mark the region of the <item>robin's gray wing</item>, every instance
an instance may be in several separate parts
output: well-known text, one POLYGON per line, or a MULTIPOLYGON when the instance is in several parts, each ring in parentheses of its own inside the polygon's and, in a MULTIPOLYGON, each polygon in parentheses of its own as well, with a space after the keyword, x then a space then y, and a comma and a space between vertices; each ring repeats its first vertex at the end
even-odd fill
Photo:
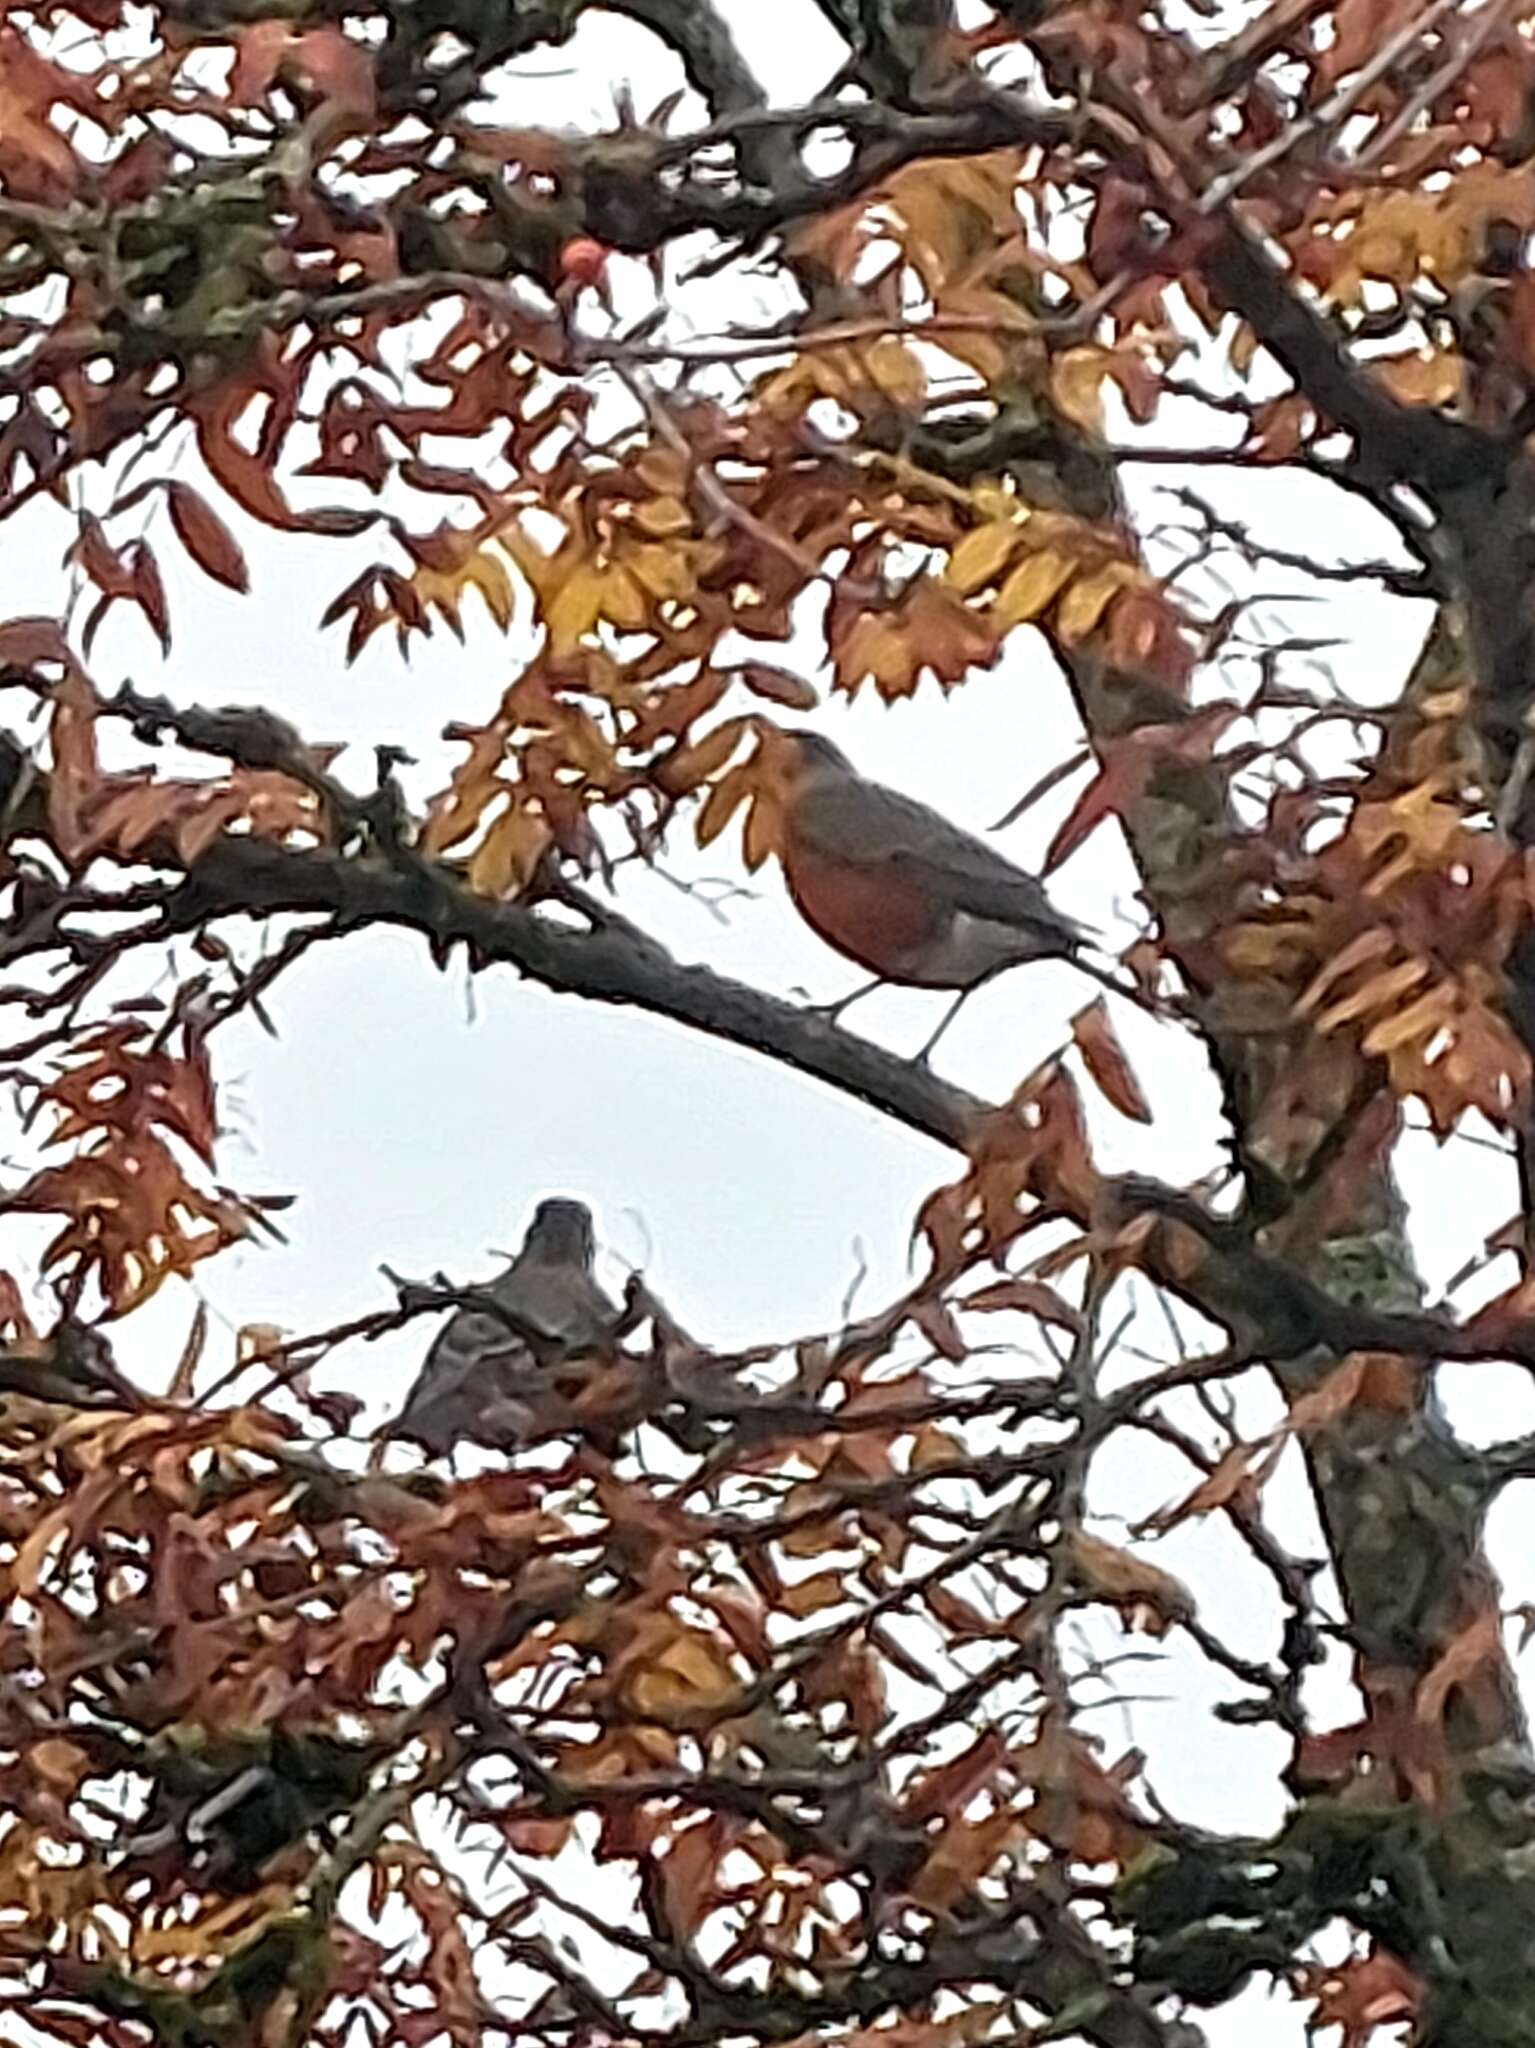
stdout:
MULTIPOLYGON (((392 1434, 410 1437, 434 1455, 443 1455, 462 1439, 477 1439, 484 1427, 494 1442, 507 1433, 486 1419, 526 1395, 541 1365, 548 1363, 501 1318, 478 1308, 458 1309, 434 1340, 392 1434)), ((543 1335, 557 1349, 598 1348, 612 1336, 621 1312, 581 1267, 521 1256, 483 1290, 535 1338, 543 1335)))
MULTIPOLYGON (((390 1434, 412 1438, 435 1456, 447 1453, 458 1441, 475 1437, 480 1419, 492 1402, 507 1395, 513 1382, 524 1381, 534 1364, 530 1351, 500 1319, 477 1309, 458 1309, 432 1342, 400 1416, 391 1427, 390 1434)), ((493 1293, 509 1276, 503 1276, 486 1291, 493 1293)))
POLYGON ((817 789, 802 807, 798 828, 809 847, 823 855, 850 860, 869 870, 881 865, 902 884, 937 891, 957 910, 1005 924, 1034 927, 1043 938, 1067 951, 1088 938, 1084 929, 1055 909, 1041 883, 994 849, 921 802, 876 784, 848 776, 817 789))

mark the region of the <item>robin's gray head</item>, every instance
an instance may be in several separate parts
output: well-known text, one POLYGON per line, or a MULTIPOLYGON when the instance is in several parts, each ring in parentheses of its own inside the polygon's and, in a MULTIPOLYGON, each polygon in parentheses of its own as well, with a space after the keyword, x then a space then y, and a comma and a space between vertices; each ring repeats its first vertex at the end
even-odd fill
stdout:
POLYGON ((574 1199, 554 1197, 541 1201, 536 1208, 524 1241, 524 1252, 553 1261, 590 1267, 595 1255, 595 1240, 592 1213, 585 1204, 574 1199))
POLYGON ((788 729, 783 736, 794 745, 801 770, 831 769, 852 773, 852 763, 844 752, 832 741, 821 734, 804 729, 788 729))

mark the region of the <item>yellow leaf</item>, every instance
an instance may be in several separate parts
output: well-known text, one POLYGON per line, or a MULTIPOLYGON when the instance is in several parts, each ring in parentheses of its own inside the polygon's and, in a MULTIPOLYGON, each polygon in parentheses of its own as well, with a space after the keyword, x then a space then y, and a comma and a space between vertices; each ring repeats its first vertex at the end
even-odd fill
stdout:
POLYGON ((678 1631, 655 1658, 630 1673, 625 1690, 632 1705, 640 1713, 660 1718, 674 1713, 719 1707, 737 1695, 738 1687, 723 1652, 702 1635, 678 1631))
POLYGON ((907 405, 919 404, 926 392, 926 378, 920 363, 909 347, 895 336, 888 336, 876 341, 863 352, 863 363, 873 383, 884 393, 907 405))
POLYGON ((552 838, 546 818, 523 807, 513 807, 495 822, 471 860, 468 873, 469 884, 476 893, 497 899, 522 893, 552 838))
POLYGON ((1387 1056, 1414 1041, 1425 1042, 1455 1017, 1458 1008, 1457 993, 1453 983, 1446 981, 1419 997, 1402 1010, 1388 1016, 1372 1028, 1362 1041, 1361 1050, 1369 1057, 1387 1056))
POLYGON ((604 571, 591 561, 579 563, 552 594, 539 593, 551 653, 557 656, 573 651, 584 636, 594 628, 603 612, 606 578, 604 571))
POLYGON ((991 607, 992 616, 1005 627, 1032 621, 1041 615, 1073 572, 1073 562, 1052 548, 1047 548, 1021 562, 1006 579, 991 607))
POLYGON ((971 496, 976 511, 988 521, 1009 520, 1015 518, 1020 509, 1018 498, 1009 490, 996 482, 981 481, 974 486, 971 496))
POLYGON ((1075 424, 1093 433, 1102 433, 1105 423, 1103 389, 1107 373, 1106 352, 1100 348, 1084 346, 1067 350, 1053 361, 1051 372, 1051 395, 1057 407, 1075 424))
POLYGON ((1415 352, 1371 364, 1373 374, 1399 402, 1410 405, 1443 407, 1460 397, 1463 379, 1463 366, 1454 355, 1438 352, 1424 353, 1415 352))
POLYGON ((835 652, 836 686, 850 695, 870 676, 887 699, 912 693, 919 663, 908 630, 887 613, 862 613, 835 652))
POLYGON ((644 591, 638 581, 624 567, 616 566, 609 570, 603 583, 601 604, 602 616, 623 631, 638 632, 645 630, 650 623, 650 614, 644 591))
POLYGON ((1055 613, 1056 624, 1063 640, 1069 645, 1075 645, 1095 628, 1113 598, 1126 584, 1134 580, 1134 571, 1128 563, 1113 562, 1089 575, 1077 577, 1059 600, 1055 613))
POLYGON ((482 550, 471 557, 463 572, 463 580, 479 591, 491 616, 503 633, 509 627, 513 610, 513 590, 507 570, 499 559, 482 550))
POLYGON ((1357 935, 1323 965, 1294 1004, 1294 1015, 1305 1015, 1317 1008, 1326 992, 1358 967, 1377 961, 1393 952, 1396 944, 1395 934, 1386 926, 1372 926, 1357 935))
POLYGON ((634 547, 625 553, 625 567, 654 598, 682 602, 691 601, 696 597, 698 568, 712 565, 718 554, 718 548, 693 545, 668 545, 649 543, 634 547))
POLYGON ((1243 321, 1238 326, 1231 343, 1230 360, 1232 368, 1240 375, 1245 376, 1255 360, 1259 345, 1256 331, 1243 321))
POLYGON ((634 465, 634 474, 660 496, 680 497, 687 487, 689 478, 689 465, 685 457, 666 445, 650 446, 634 465))
POLYGON ((639 507, 634 516, 634 523, 643 531, 657 538, 663 538, 690 531, 693 523, 690 513, 679 497, 674 495, 662 495, 648 501, 639 507))
POLYGON ((518 523, 510 523, 495 536, 499 546, 511 557, 535 594, 541 608, 550 601, 579 559, 579 545, 568 536, 554 553, 545 552, 518 523))
POLYGON ((943 579, 963 595, 968 595, 996 580, 1022 541, 1021 528, 1014 520, 991 522, 966 534, 953 549, 943 579))

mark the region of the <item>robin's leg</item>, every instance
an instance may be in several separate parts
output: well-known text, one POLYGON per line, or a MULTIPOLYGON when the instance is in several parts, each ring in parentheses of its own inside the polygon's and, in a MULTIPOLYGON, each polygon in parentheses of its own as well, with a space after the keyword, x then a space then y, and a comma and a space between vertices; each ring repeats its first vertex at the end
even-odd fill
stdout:
POLYGON ((931 1057, 938 1044, 969 998, 976 991, 973 985, 960 991, 956 998, 946 1011, 929 1039, 914 1057, 914 1064, 924 1067, 930 1065, 931 1057))
POLYGON ((804 1008, 806 1013, 824 1018, 827 1022, 835 1022, 848 1008, 868 994, 888 984, 883 977, 876 976, 871 980, 857 987, 853 991, 831 1004, 806 1004, 804 1008))

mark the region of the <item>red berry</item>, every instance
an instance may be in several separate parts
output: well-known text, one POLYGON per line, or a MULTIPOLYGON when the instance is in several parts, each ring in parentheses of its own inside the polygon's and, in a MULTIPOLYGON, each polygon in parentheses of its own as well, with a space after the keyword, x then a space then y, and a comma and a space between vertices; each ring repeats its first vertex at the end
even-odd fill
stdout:
POLYGON ((600 282, 610 251, 601 243, 591 236, 575 236, 566 241, 560 250, 559 261, 562 277, 583 286, 593 285, 600 282))

